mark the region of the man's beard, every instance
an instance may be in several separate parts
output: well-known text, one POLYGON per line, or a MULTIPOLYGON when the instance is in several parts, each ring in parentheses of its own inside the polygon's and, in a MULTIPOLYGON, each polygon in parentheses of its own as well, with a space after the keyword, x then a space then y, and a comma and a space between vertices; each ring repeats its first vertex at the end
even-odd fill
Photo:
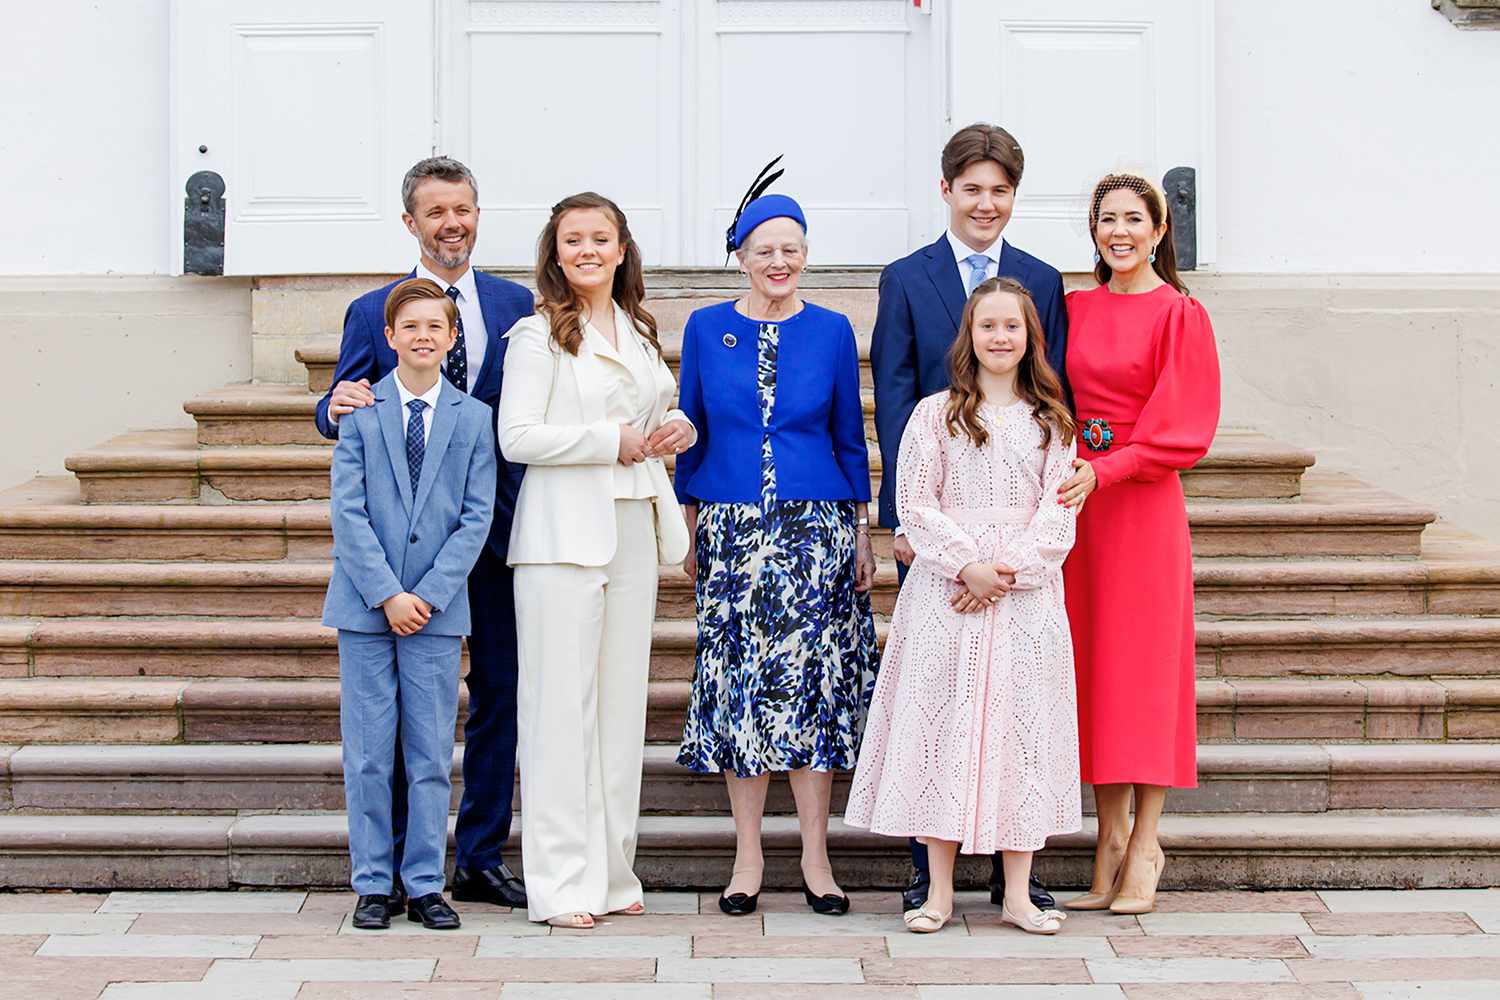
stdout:
POLYGON ((432 240, 423 240, 423 248, 427 255, 443 268, 452 269, 460 267, 467 263, 472 253, 472 243, 466 243, 463 248, 451 256, 446 256, 435 236, 432 240))

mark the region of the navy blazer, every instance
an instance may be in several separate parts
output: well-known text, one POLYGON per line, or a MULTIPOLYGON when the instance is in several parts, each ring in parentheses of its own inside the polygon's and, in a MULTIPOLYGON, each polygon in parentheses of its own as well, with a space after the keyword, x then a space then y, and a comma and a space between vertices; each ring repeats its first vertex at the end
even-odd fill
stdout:
MULTIPOLYGON (((368 379, 372 386, 396 368, 397 358, 384 337, 384 309, 387 296, 395 285, 416 275, 415 269, 403 278, 355 298, 346 311, 342 340, 332 383, 368 379)), ((475 270, 475 281, 481 312, 485 321, 487 341, 483 363, 474 384, 472 396, 489 406, 493 414, 500 396, 506 342, 504 335, 516 321, 534 312, 533 293, 517 283, 475 270)), ((487 545, 503 563, 506 557, 516 498, 525 466, 506 462, 497 452, 497 480, 494 518, 487 545)), ((338 426, 328 419, 331 388, 317 404, 315 420, 320 434, 331 440, 338 439, 338 426)), ((465 330, 465 338, 474 336, 474 331, 465 330)))
POLYGON ((775 403, 769 424, 763 421, 758 394, 758 322, 738 314, 732 301, 695 310, 685 327, 681 360, 679 405, 698 432, 696 444, 677 457, 675 486, 679 502, 761 502, 761 454, 763 438, 769 433, 776 471, 777 498, 789 500, 870 500, 870 472, 859 384, 858 352, 851 324, 844 315, 805 302, 802 311, 780 324, 775 403))
MULTIPOLYGON (((901 439, 912 411, 922 398, 949 388, 947 356, 955 339, 967 298, 946 232, 937 241, 885 267, 880 277, 878 307, 871 348, 871 362, 875 392, 875 421, 883 468, 879 508, 880 524, 896 528, 895 496, 897 460, 901 439)), ((1041 319, 1048 361, 1061 380, 1066 404, 1072 405, 1065 370, 1067 319, 1061 275, 1055 268, 1007 243, 1003 242, 997 275, 1015 278, 1030 291, 1041 319)))
POLYGON ((389 629, 381 604, 402 591, 413 593, 431 606, 432 615, 422 633, 461 636, 472 630, 466 579, 486 543, 491 520, 496 479, 493 415, 489 409, 443 380, 434 412, 418 482, 411 482, 406 445, 406 421, 393 372, 372 386, 377 402, 342 417, 330 475, 334 563, 324 607, 323 624, 340 629, 379 634, 389 629))

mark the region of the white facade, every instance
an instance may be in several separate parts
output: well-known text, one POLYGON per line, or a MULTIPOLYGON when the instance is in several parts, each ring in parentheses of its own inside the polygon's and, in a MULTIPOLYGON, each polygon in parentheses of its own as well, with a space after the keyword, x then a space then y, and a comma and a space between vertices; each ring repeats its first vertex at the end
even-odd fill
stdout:
MULTIPOLYGON (((649 187, 613 189, 622 202, 643 206, 641 229, 673 252, 656 255, 663 262, 706 262, 726 209, 761 163, 756 145, 717 132, 760 102, 783 108, 788 146, 834 135, 843 157, 835 170, 794 163, 786 187, 833 215, 842 203, 874 229, 869 252, 824 241, 824 258, 876 264, 937 231, 936 149, 954 123, 942 119, 949 102, 961 113, 985 102, 970 90, 953 94, 952 22, 972 0, 928 0, 934 15, 916 13, 906 0, 592 0, 577 7, 597 18, 623 18, 655 7, 661 30, 637 31, 622 47, 582 44, 576 70, 559 67, 555 78, 517 78, 512 71, 519 49, 548 45, 559 62, 571 50, 554 35, 508 33, 505 20, 544 17, 573 0, 539 4, 497 0, 437 0, 432 57, 438 122, 406 127, 473 159, 491 218, 479 257, 493 263, 524 261, 549 200, 586 184, 610 192, 623 158, 658 157, 649 187), (540 144, 556 101, 604 94, 609 152, 593 173, 587 143, 561 133, 553 142, 580 146, 569 172, 531 173, 524 145, 501 140, 513 130, 540 144), (654 89, 612 87, 607 59, 616 54, 654 89), (722 6, 742 21, 690 46, 674 32, 704 33, 722 6), (828 58, 817 57, 817 34, 774 30, 777 17, 824 28, 828 58), (462 54, 451 39, 466 36, 461 16, 489 26, 462 54), (480 109, 474 97, 500 94, 480 109)), ((1209 87, 1211 146, 1200 183, 1212 202, 1199 208, 1217 235, 1199 254, 1226 272, 1500 272, 1500 136, 1486 121, 1500 101, 1500 32, 1458 32, 1423 0, 1217 1, 1208 45, 1209 69, 1195 78, 1158 78, 1162 107, 1183 84, 1182 120, 1203 116, 1196 88, 1209 87)), ((10 55, 0 68, 0 184, 14 236, 0 247, 0 274, 170 274, 181 270, 181 235, 174 224, 192 158, 174 155, 173 4, 166 0, 61 1, 10 12, 10 55)), ((1105 141, 1137 108, 1112 108, 1119 54, 1101 50, 1091 72, 1055 109, 1081 146, 1097 134, 1100 171, 1133 159, 1105 141)), ((386 229, 396 227, 397 191, 354 184, 386 229)), ((1051 151, 1017 128, 1041 187, 1051 151)), ((379 3, 321 0, 288 8, 347 9, 356 21, 379 3)), ((1025 218, 1032 189, 1023 183, 1017 218, 1025 218)), ((1007 9, 1008 0, 986 0, 985 7, 1007 9)))

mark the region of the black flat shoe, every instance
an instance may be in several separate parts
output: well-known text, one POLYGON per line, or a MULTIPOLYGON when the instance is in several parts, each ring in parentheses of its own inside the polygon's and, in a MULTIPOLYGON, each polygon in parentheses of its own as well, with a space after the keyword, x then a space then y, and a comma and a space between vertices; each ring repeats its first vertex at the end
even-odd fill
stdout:
POLYGON ((457 930, 461 924, 458 914, 449 906, 440 893, 430 893, 410 900, 407 912, 409 922, 421 922, 426 929, 440 930, 457 930))
POLYGON ((807 904, 818 914, 827 915, 845 915, 851 906, 848 896, 831 893, 820 896, 816 896, 805 882, 802 887, 807 904))
MULTIPOLYGON (((1029 895, 1032 902, 1038 909, 1045 910, 1056 909, 1056 902, 1053 896, 1042 884, 1036 876, 1032 875, 1028 884, 1029 895)), ((990 899, 993 905, 1003 905, 1005 888, 1003 880, 990 885, 990 899)))
POLYGON ((458 901, 481 902, 518 909, 526 908, 528 903, 524 882, 504 863, 489 869, 455 869, 452 887, 453 898, 458 901))
POLYGON ((732 916, 740 916, 752 914, 757 910, 759 892, 754 894, 736 893, 727 896, 722 894, 719 898, 719 907, 724 914, 732 916))
POLYGON ((914 872, 911 882, 902 894, 903 912, 920 909, 925 905, 929 894, 930 881, 925 872, 914 872))
POLYGON ((359 895, 351 923, 357 929, 386 929, 390 927, 391 914, 390 909, 390 897, 382 894, 359 895))

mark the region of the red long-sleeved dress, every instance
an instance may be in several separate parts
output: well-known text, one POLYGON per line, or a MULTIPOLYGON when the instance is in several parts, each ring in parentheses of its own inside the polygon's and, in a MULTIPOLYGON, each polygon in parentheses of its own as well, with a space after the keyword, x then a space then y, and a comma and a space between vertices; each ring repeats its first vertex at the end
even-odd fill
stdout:
POLYGON ((1077 542, 1064 567, 1066 601, 1075 654, 1082 781, 1094 784, 1137 783, 1191 788, 1197 785, 1194 602, 1190 535, 1179 471, 1190 468, 1209 451, 1220 412, 1220 371, 1212 328, 1203 305, 1166 284, 1145 294, 1116 294, 1104 286, 1068 295, 1069 335, 1067 366, 1080 428, 1078 455, 1092 464, 1099 485, 1085 503, 1077 525, 1077 542))

